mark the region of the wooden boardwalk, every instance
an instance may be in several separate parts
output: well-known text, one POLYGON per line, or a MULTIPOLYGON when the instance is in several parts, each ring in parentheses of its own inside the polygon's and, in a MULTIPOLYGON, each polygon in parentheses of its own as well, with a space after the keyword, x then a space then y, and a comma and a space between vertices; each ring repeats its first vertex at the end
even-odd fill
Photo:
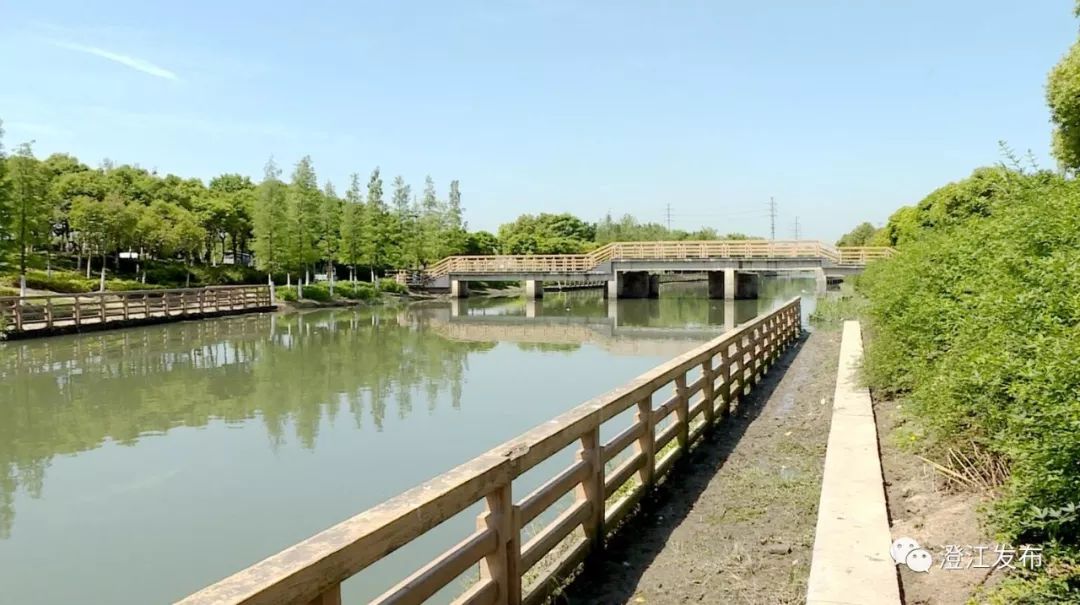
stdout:
POLYGON ((799 298, 794 299, 777 309, 657 367, 625 385, 582 405, 429 481, 280 552, 181 601, 182 605, 239 604, 341 604, 341 583, 479 503, 484 507, 473 531, 372 601, 381 604, 414 604, 424 602, 470 569, 480 568, 479 578, 457 597, 455 604, 541 604, 588 555, 601 552, 604 540, 704 434, 727 417, 801 333, 799 298), (541 484, 521 497, 521 477, 534 469, 544 475, 529 474, 541 484), (563 460, 566 448, 580 446, 569 464, 553 470, 551 462, 563 460), (603 441, 602 427, 616 434, 603 441))
POLYGON ((20 297, 0 297, 0 323, 7 338, 40 336, 204 317, 244 313, 274 308, 269 285, 221 286, 201 288, 146 290, 73 294, 43 295, 20 297))

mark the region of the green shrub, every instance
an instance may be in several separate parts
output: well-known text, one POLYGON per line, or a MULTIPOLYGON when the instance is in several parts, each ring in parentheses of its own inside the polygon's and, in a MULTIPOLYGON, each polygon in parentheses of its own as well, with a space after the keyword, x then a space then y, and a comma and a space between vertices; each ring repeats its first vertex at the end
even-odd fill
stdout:
POLYGON ((282 301, 293 302, 297 301, 297 292, 295 286, 277 286, 275 289, 275 294, 277 299, 282 301))
POLYGON ((324 302, 330 301, 332 297, 330 294, 328 285, 319 283, 303 286, 302 291, 302 295, 303 299, 324 302))
POLYGON ((378 297, 378 291, 373 285, 367 282, 344 282, 335 284, 335 294, 347 299, 354 300, 372 300, 378 297))
POLYGON ((19 289, 14 287, 0 286, 0 296, 19 296, 19 289))
MULTIPOLYGON (((87 279, 78 273, 54 271, 51 277, 44 271, 31 270, 27 272, 26 281, 28 288, 63 293, 83 293, 97 290, 99 283, 95 278, 87 279)), ((17 285, 19 277, 15 276, 13 285, 17 285)))
POLYGON ((408 291, 406 286, 397 282, 394 278, 381 278, 378 283, 379 289, 384 292, 396 294, 406 294, 408 291))
MULTIPOLYGON (((981 450, 1008 464, 1010 473, 990 517, 1003 536, 1015 541, 1040 542, 1053 537, 1037 515, 1040 509, 1060 509, 1080 499, 1080 306, 1080 183, 1057 178, 1012 174, 1011 189, 998 193, 998 201, 989 217, 979 213, 967 220, 930 230, 891 259, 869 265, 860 283, 869 298, 870 338, 865 366, 871 385, 880 390, 907 392, 905 411, 924 431, 931 454, 949 447, 963 451, 981 450)), ((1053 530, 1066 546, 1080 546, 1080 524, 1074 519, 1053 530)))

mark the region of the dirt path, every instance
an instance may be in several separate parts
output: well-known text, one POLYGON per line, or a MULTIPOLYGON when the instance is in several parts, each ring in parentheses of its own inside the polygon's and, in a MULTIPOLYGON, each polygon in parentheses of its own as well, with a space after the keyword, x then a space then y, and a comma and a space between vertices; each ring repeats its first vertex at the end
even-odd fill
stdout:
MULTIPOLYGON (((903 566, 899 568, 904 600, 907 605, 952 605, 966 603, 979 586, 991 586, 1000 580, 1001 574, 978 568, 942 569, 941 558, 948 545, 965 547, 994 544, 990 530, 981 525, 978 509, 987 502, 981 495, 970 492, 947 490, 941 477, 914 454, 896 443, 902 438, 904 425, 897 401, 874 401, 892 533, 893 537, 911 537, 934 555, 934 566, 926 573, 915 573, 903 566)), ((987 564, 995 563, 993 551, 987 551, 987 564)))
POLYGON ((733 604, 802 603, 805 595, 840 341, 838 329, 817 331, 787 353, 746 404, 676 468, 672 477, 612 541, 604 558, 585 571, 555 602, 573 604, 675 603, 692 602, 733 604))

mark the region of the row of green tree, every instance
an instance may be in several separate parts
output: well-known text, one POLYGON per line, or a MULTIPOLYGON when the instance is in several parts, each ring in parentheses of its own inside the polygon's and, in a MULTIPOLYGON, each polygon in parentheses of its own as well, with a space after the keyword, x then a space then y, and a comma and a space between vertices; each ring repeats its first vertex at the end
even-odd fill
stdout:
POLYGON ((376 167, 364 189, 355 173, 344 196, 339 196, 331 183, 319 184, 310 157, 298 161, 288 183, 271 159, 262 182, 257 185, 244 175, 222 174, 205 185, 201 180, 159 175, 136 166, 105 164, 93 169, 67 154, 54 154, 39 161, 28 144, 21 144, 6 158, 0 146, 0 245, 16 259, 20 274, 25 274, 31 255, 44 254, 49 265, 54 253, 74 255, 80 268, 85 264, 88 277, 95 257, 103 275, 108 256, 114 256, 118 267, 121 252, 137 252, 140 259, 182 259, 188 263, 239 263, 252 253, 258 268, 271 273, 308 273, 332 261, 351 268, 415 267, 468 249, 458 181, 451 182, 447 201, 439 199, 433 180, 428 176, 421 196, 416 196, 402 177, 393 178, 389 204, 384 198, 382 177, 376 167))

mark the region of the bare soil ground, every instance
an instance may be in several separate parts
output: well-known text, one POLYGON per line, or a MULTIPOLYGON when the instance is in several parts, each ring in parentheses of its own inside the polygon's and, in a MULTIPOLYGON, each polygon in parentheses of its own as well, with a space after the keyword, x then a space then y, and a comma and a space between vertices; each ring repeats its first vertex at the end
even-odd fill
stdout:
POLYGON ((835 329, 816 331, 786 353, 746 402, 707 439, 675 468, 670 478, 642 508, 608 543, 605 555, 587 568, 555 601, 570 604, 675 603, 693 602, 733 604, 802 603, 805 597, 841 334, 835 329))
POLYGON ((893 538, 911 537, 934 555, 934 566, 926 573, 915 573, 903 566, 899 568, 904 602, 908 605, 954 605, 967 603, 978 586, 996 582, 1000 573, 988 574, 989 569, 943 569, 941 564, 946 545, 963 546, 987 545, 991 547, 986 553, 986 564, 993 564, 997 561, 992 549, 994 541, 987 529, 980 524, 978 510, 985 500, 978 493, 947 491, 942 478, 925 462, 898 444, 904 432, 896 430, 903 426, 898 403, 894 401, 875 401, 875 411, 892 533, 893 538))

